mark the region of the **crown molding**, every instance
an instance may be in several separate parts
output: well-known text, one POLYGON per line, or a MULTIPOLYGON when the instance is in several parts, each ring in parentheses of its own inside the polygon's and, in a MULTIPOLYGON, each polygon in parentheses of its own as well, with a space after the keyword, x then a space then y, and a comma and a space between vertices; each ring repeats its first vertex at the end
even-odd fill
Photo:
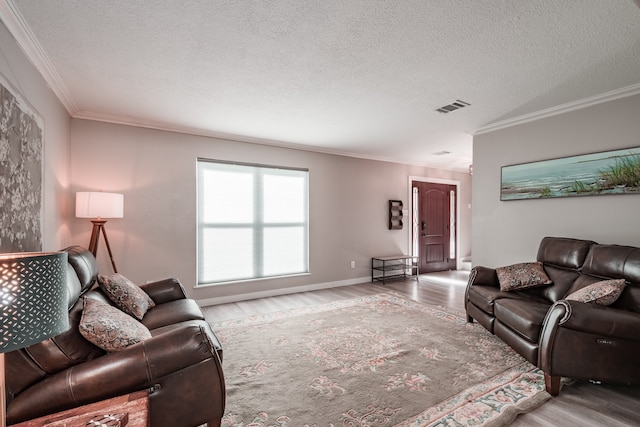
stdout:
MULTIPOLYGON (((146 128, 163 131, 187 134, 269 146, 357 158, 361 159, 406 164, 401 162, 379 156, 370 156, 338 150, 333 150, 317 147, 253 137, 179 126, 169 126, 165 123, 149 122, 127 119, 121 117, 84 111, 80 111, 74 99, 25 20, 12 0, 0 0, 0 18, 14 38, 25 55, 43 77, 69 114, 73 118, 146 128)), ((410 163, 411 165, 434 168, 424 163, 410 163)), ((446 170, 463 171, 456 169, 433 168, 446 170)))
POLYGON ((134 120, 113 115, 97 114, 92 112, 80 111, 72 116, 75 119, 89 120, 94 121, 149 129, 154 130, 220 139, 228 141, 254 144, 286 149, 290 149, 302 151, 356 158, 364 160, 368 160, 401 164, 405 165, 429 168, 431 169, 467 173, 467 165, 463 168, 446 168, 430 165, 425 162, 404 162, 381 156, 374 156, 340 150, 334 150, 316 146, 285 142, 276 140, 233 134, 197 128, 168 125, 166 123, 146 121, 134 120))
POLYGON ((43 77, 70 115, 73 115, 77 110, 77 106, 75 101, 35 36, 29 27, 26 21, 19 11, 12 0, 0 0, 0 18, 14 38, 26 56, 43 77))
POLYGON ((640 83, 607 92, 597 95, 572 102, 549 108, 532 113, 488 124, 476 130, 472 135, 478 135, 514 126, 565 113, 622 98, 640 94, 640 83))

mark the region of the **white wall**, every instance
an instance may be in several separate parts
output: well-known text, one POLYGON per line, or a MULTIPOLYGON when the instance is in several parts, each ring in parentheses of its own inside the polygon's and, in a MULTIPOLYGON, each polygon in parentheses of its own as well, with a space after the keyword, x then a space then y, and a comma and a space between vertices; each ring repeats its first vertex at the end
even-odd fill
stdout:
POLYGON ((43 213, 42 222, 43 250, 57 250, 71 243, 71 237, 67 224, 70 210, 69 175, 70 131, 70 116, 39 73, 27 59, 3 23, 0 23, 0 72, 5 80, 9 82, 43 119, 43 213))
POLYGON ((561 157, 640 146, 640 95, 636 95, 481 135, 474 136, 474 155, 472 237, 473 264, 494 267, 518 262, 535 260, 539 242, 545 236, 560 236, 589 239, 602 243, 613 243, 640 246, 640 229, 638 225, 638 213, 640 209, 640 195, 614 195, 500 202, 500 175, 502 166, 561 157))
MULTIPOLYGON (((72 191, 101 190, 125 193, 125 218, 107 221, 106 227, 118 270, 138 283, 170 276, 178 277, 185 285, 191 296, 205 303, 236 300, 247 297, 291 292, 310 288, 361 282, 370 278, 370 258, 374 256, 409 252, 409 229, 406 225, 403 231, 387 230, 387 203, 389 199, 401 199, 408 206, 408 176, 419 176, 461 181, 461 256, 468 255, 470 251, 470 178, 468 174, 245 143, 85 120, 73 119, 72 124, 72 191), (194 288, 196 281, 196 161, 197 157, 310 169, 310 275, 252 281, 234 284, 194 288), (357 269, 350 269, 350 260, 355 260, 357 269)), ((76 244, 88 245, 91 224, 86 220, 71 218, 72 230, 76 244)), ((111 272, 102 240, 98 252, 101 271, 111 272)))

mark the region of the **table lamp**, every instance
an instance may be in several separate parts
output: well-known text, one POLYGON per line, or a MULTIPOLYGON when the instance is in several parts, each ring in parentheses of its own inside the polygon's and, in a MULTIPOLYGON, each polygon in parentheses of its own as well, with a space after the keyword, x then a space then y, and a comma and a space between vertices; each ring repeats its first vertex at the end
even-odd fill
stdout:
POLYGON ((2 335, 0 343, 0 395, 2 416, 1 427, 6 427, 5 370, 4 353, 20 349, 53 337, 69 329, 67 286, 67 252, 34 253, 24 252, 22 253, 8 253, 0 254, 0 306, 2 310, 2 335))
POLYGON ((96 256, 99 237, 101 232, 104 237, 105 242, 114 272, 118 272, 114 261, 104 225, 107 221, 104 218, 123 218, 123 195, 118 193, 96 192, 76 192, 76 218, 92 218, 93 227, 88 250, 95 256, 96 256))

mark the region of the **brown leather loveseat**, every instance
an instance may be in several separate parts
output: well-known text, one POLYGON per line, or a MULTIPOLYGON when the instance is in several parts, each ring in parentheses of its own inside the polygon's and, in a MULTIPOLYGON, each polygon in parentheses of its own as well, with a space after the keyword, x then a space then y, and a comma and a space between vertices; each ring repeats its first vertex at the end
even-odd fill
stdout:
POLYGON ((559 394, 561 377, 640 385, 640 370, 637 365, 640 358, 640 248, 616 245, 601 245, 592 241, 546 236, 540 243, 537 258, 552 283, 520 290, 502 290, 496 269, 478 266, 472 269, 465 295, 465 304, 468 321, 475 320, 504 341, 530 362, 544 371, 546 390, 553 395, 559 394), (577 295, 593 288, 610 279, 615 279, 624 286, 621 295, 609 305, 574 300, 577 295))
POLYGON ((225 405, 225 386, 222 367, 222 348, 195 301, 187 298, 183 286, 174 278, 139 286, 151 297, 155 306, 147 311, 140 322, 149 330, 151 337, 116 351, 108 352, 89 342, 78 330, 86 298, 112 304, 97 284, 97 264, 92 254, 82 247, 73 246, 66 249, 69 261, 68 276, 70 330, 53 338, 29 347, 6 354, 7 423, 12 424, 75 407, 142 390, 149 391, 149 417, 151 426, 191 427, 207 423, 211 427, 220 425, 225 405))

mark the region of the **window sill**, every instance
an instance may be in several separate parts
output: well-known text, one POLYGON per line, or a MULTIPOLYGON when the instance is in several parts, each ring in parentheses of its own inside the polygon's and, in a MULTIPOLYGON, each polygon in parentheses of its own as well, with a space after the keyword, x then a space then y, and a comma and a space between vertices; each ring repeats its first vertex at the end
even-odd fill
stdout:
POLYGON ((220 282, 196 284, 193 289, 212 287, 219 286, 240 284, 258 282, 263 282, 273 280, 279 280, 297 277, 307 276, 311 276, 310 271, 305 273, 299 273, 287 275, 273 276, 265 277, 261 278, 247 279, 236 280, 220 282))

